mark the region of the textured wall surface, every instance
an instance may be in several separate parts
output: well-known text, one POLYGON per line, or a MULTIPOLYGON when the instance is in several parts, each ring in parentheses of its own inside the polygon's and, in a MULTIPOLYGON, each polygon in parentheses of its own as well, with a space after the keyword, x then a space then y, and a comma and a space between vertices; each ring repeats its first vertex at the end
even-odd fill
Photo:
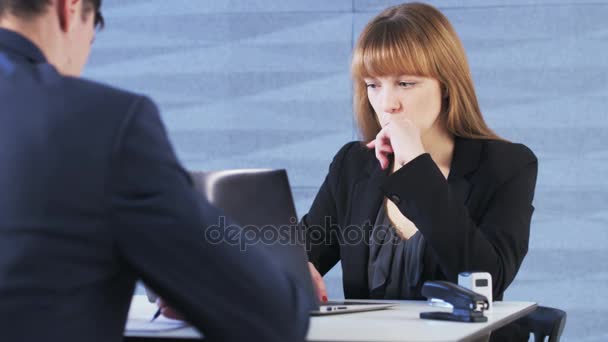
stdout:
MULTIPOLYGON (((150 95, 159 105, 179 157, 188 168, 201 170, 258 167, 287 168, 293 186, 299 215, 304 215, 325 175, 331 158, 340 146, 356 137, 352 119, 349 59, 354 40, 367 21, 380 10, 398 1, 354 0, 104 0, 107 28, 98 35, 85 76, 150 95)), ((529 300, 567 310, 569 317, 564 337, 566 341, 608 341, 608 252, 608 75, 608 1, 544 0, 446 0, 429 2, 439 7, 451 20, 466 47, 482 109, 488 122, 502 137, 528 145, 539 156, 539 173, 529 253, 516 280, 507 292, 506 300, 529 300)), ((342 297, 341 272, 338 266, 325 277, 332 297, 342 297)))

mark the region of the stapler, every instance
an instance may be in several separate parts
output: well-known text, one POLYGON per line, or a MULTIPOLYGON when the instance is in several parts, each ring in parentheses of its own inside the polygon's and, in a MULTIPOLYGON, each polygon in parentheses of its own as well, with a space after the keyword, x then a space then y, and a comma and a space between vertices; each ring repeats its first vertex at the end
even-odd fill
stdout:
POLYGON ((428 298, 436 298, 445 301, 453 306, 453 312, 424 312, 420 313, 420 318, 425 319, 446 320, 464 322, 487 322, 487 317, 482 313, 489 308, 489 304, 488 299, 484 296, 474 292, 468 289, 450 282, 444 281, 428 281, 423 284, 421 294, 428 298))

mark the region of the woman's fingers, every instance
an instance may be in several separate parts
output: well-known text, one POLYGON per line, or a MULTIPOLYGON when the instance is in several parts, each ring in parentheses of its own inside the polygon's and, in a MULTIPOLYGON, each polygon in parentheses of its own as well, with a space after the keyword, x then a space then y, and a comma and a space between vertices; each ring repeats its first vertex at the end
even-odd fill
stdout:
POLYGON ((391 143, 390 138, 389 131, 386 126, 378 133, 375 140, 374 139, 375 145, 375 153, 376 157, 379 161, 383 170, 387 168, 389 164, 389 160, 388 155, 394 152, 391 143))
POLYGON ((313 264, 309 262, 308 264, 310 273, 311 273, 311 277, 319 300, 321 302, 327 302, 327 291, 322 277, 313 264))

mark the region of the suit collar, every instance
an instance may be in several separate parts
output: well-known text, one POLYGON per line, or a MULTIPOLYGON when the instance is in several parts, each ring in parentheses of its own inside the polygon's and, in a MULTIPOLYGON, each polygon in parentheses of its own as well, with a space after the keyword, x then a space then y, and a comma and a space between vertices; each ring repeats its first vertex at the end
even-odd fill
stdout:
POLYGON ((28 60, 29 62, 38 64, 46 62, 46 58, 40 49, 35 44, 25 37, 20 34, 10 30, 0 28, 0 50, 7 50, 11 53, 24 58, 28 60))
POLYGON ((458 137, 456 137, 452 165, 450 171, 449 178, 456 177, 462 177, 467 175, 478 169, 480 163, 483 144, 483 140, 458 137))

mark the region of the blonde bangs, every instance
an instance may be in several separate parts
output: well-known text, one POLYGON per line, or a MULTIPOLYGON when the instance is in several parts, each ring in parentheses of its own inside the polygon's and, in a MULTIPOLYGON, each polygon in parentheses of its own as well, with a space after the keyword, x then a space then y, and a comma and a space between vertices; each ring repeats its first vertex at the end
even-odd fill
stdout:
POLYGON ((361 34, 353 56, 351 71, 353 77, 356 81, 360 81, 364 78, 391 75, 407 75, 437 78, 436 72, 431 67, 432 63, 428 54, 429 50, 424 41, 409 27, 403 23, 386 21, 372 27, 361 34))

